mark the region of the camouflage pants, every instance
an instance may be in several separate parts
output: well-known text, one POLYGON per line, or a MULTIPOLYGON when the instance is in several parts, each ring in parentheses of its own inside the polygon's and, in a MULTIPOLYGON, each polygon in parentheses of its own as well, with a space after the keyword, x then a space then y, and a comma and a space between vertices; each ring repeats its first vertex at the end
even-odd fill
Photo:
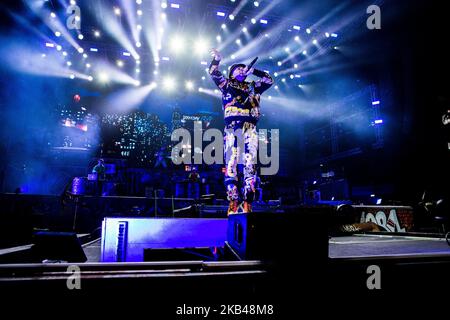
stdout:
POLYGON ((227 192, 227 196, 228 200, 243 200, 250 203, 254 200, 255 194, 256 170, 258 143, 258 136, 255 125, 249 122, 235 121, 225 127, 224 132, 224 147, 225 165, 226 169, 225 174, 225 184, 227 192))

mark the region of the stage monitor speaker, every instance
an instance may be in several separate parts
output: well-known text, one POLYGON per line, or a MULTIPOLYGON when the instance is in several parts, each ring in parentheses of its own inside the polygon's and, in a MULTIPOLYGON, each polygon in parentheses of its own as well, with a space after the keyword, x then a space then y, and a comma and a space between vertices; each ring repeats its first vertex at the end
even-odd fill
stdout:
POLYGON ((79 262, 84 262, 88 260, 75 233, 65 232, 57 232, 39 231, 34 234, 34 244, 32 248, 33 261, 41 262, 45 260, 54 261, 79 262))
POLYGON ((285 213, 254 213, 234 214, 230 215, 228 221, 227 238, 228 244, 241 260, 261 260, 281 262, 304 260, 304 261, 325 263, 328 257, 328 235, 327 220, 332 208, 328 207, 308 208, 298 208, 285 213))

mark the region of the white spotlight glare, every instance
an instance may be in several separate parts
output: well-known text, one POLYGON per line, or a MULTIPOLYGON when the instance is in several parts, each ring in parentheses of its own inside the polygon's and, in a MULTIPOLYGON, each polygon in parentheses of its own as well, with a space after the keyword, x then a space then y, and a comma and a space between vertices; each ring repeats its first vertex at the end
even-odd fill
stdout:
POLYGON ((141 42, 137 41, 139 42, 136 42, 136 47, 140 48, 141 46, 141 42))
POLYGON ((245 26, 242 30, 244 33, 248 31, 248 30, 245 26))
POLYGON ((116 7, 114 7, 114 14, 118 16, 122 13, 121 12, 120 8, 116 7))
POLYGON ((239 39, 238 38, 235 42, 237 43, 235 44, 239 44, 237 45, 241 44, 241 40, 239 39))
POLYGON ((294 75, 292 73, 290 76, 290 79, 294 79, 294 75))
POLYGON ((167 2, 162 2, 161 4, 161 8, 166 9, 167 7, 167 2))
POLYGON ((53 12, 51 12, 50 16, 52 17, 50 18, 55 18, 56 16, 57 15, 53 12))
POLYGON ((142 30, 142 25, 138 24, 136 27, 137 30, 140 31, 142 30))
POLYGON ((256 24, 257 20, 256 22, 256 19, 252 18, 251 21, 252 24, 256 24))
POLYGON ((258 1, 254 1, 254 3, 253 3, 255 7, 259 7, 259 2, 258 1))
POLYGON ((175 36, 175 37, 171 39, 170 46, 171 51, 176 53, 177 52, 182 51, 182 50, 184 46, 184 41, 181 37, 177 36, 175 36))
POLYGON ((281 66, 282 64, 281 60, 280 62, 279 60, 277 63, 278 66, 281 66))
POLYGON ((100 32, 97 30, 94 31, 94 35, 96 38, 100 37, 100 32))
POLYGON ((140 86, 141 84, 142 83, 138 80, 137 79, 134 83, 135 86, 140 86))
POLYGON ((231 59, 235 59, 236 57, 233 53, 231 56, 231 59))
POLYGON ((87 63, 86 66, 86 68, 90 68, 91 66, 91 64, 87 63))
POLYGON ((168 90, 166 91, 171 91, 175 89, 176 85, 176 84, 173 78, 169 77, 168 77, 164 79, 163 83, 164 89, 168 90))
POLYGON ((109 81, 109 77, 107 73, 101 72, 103 73, 100 73, 98 77, 99 81, 104 83, 109 81))
POLYGON ((190 91, 193 90, 194 86, 193 82, 191 81, 187 81, 186 84, 186 89, 190 91))
POLYGON ((84 49, 80 47, 79 49, 78 47, 78 51, 80 54, 84 52, 84 49))
POLYGON ((274 90, 278 90, 279 88, 279 86, 277 84, 274 88, 276 89, 274 90))
POLYGON ((222 24, 221 27, 222 29, 226 29, 227 28, 226 24, 222 24))
POLYGON ((61 32, 57 31, 56 30, 55 35, 56 37, 60 37, 61 36, 61 32))
POLYGON ((327 31, 325 34, 325 35, 327 38, 331 36, 330 35, 327 31))
POLYGON ((297 41, 301 40, 300 39, 300 37, 299 36, 295 36, 294 40, 297 41))
POLYGON ((314 43, 316 45, 318 42, 315 38, 313 41, 313 45, 314 43))
POLYGON ((308 34, 312 33, 311 32, 311 31, 308 27, 306 30, 307 35, 308 34))
POLYGON ((83 40, 84 37, 83 34, 79 34, 78 37, 79 40, 83 40))
POLYGON ((62 46, 61 45, 57 45, 56 47, 57 51, 61 51, 62 50, 62 46))
POLYGON ((307 51, 305 49, 302 53, 303 55, 307 55, 307 51))
POLYGON ((139 6, 140 5, 142 4, 142 0, 136 0, 136 2, 139 6))
POLYGON ((278 77, 278 73, 276 71, 274 74, 275 77, 278 77))
POLYGON ((138 68, 135 69, 136 73, 140 73, 140 69, 138 68))
POLYGON ((207 78, 204 76, 202 76, 202 80, 205 80, 207 78))
POLYGON ((285 50, 285 52, 289 53, 290 52, 290 48, 288 47, 286 47, 285 50))
POLYGON ((116 63, 118 67, 122 68, 124 66, 124 62, 121 60, 117 60, 116 63))
POLYGON ((231 15, 230 13, 229 18, 232 22, 235 18, 236 17, 232 14, 231 15))
POLYGON ((88 56, 85 52, 83 55, 83 59, 84 57, 85 59, 89 57, 88 56))
POLYGON ((68 55, 67 52, 64 51, 62 54, 64 55, 62 56, 67 56, 68 55))
POLYGON ((221 41, 221 37, 219 34, 217 37, 216 35, 216 39, 219 43, 221 41))
POLYGON ((294 68, 298 69, 296 68, 298 68, 298 64, 294 64, 294 68))
POLYGON ((88 81, 93 81, 93 77, 92 76, 88 76, 88 81))
POLYGON ((73 74, 71 74, 70 77, 70 79, 75 79, 75 75, 73 74))
POLYGON ((76 5, 76 1, 74 0, 70 0, 70 4, 72 5, 76 5))
POLYGON ((286 82, 286 78, 283 78, 282 81, 284 84, 286 82))
POLYGON ((142 10, 138 9, 140 10, 137 10, 137 14, 138 16, 142 16, 143 13, 142 10))

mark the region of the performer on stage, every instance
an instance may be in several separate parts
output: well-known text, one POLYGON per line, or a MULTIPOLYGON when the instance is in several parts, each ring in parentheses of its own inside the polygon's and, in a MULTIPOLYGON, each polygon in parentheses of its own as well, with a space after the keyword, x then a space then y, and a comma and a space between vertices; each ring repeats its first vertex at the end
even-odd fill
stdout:
POLYGON ((248 67, 243 64, 234 64, 230 69, 228 79, 219 71, 219 64, 222 57, 218 49, 212 49, 211 53, 213 57, 209 70, 212 79, 221 91, 225 122, 224 137, 224 147, 226 171, 225 176, 225 183, 229 205, 228 214, 236 213, 240 204, 243 200, 243 212, 252 212, 251 204, 255 196, 256 167, 258 142, 256 126, 260 116, 260 95, 273 84, 273 80, 267 72, 248 67), (257 81, 245 82, 246 77, 251 74, 261 78, 257 81), (243 151, 238 144, 238 139, 242 138, 244 142, 243 151))

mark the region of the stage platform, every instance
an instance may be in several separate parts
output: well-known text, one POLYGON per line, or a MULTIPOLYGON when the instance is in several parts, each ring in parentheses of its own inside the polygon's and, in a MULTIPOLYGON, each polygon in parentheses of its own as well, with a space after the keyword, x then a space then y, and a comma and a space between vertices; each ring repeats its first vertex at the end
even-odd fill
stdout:
POLYGON ((350 236, 334 237, 329 240, 329 258, 355 258, 384 257, 388 258, 401 257, 447 256, 450 256, 450 247, 444 238, 434 237, 428 237, 389 235, 354 234, 350 236))

